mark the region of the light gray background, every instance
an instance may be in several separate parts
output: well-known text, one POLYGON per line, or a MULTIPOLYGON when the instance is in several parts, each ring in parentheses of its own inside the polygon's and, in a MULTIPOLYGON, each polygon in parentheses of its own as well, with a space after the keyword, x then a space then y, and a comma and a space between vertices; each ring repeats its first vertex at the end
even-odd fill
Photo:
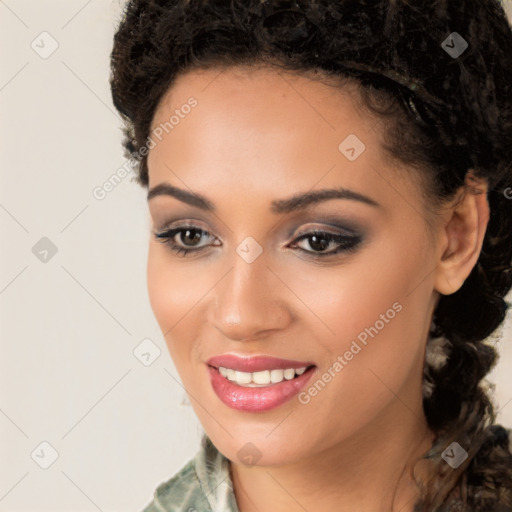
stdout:
MULTIPOLYGON (((108 511, 139 512, 149 502, 157 485, 174 475, 198 449, 202 430, 188 402, 149 304, 146 286, 146 259, 150 225, 144 191, 127 177, 101 201, 92 194, 126 163, 121 150, 120 121, 111 103, 108 81, 112 38, 124 0, 0 0, 0 232, 0 326, 1 338, 0 387, 0 512, 35 511, 69 512, 108 511), (144 365, 133 352, 147 338, 142 353, 150 346, 150 366, 144 365), (51 462, 52 449, 41 442, 49 443, 59 456, 46 470, 40 466, 51 462), (57 249, 57 254, 47 253, 47 237, 57 249), (53 39, 59 46, 49 57, 53 39)), ((499 423, 512 427, 512 334, 509 314, 503 341, 498 343, 501 359, 489 380, 495 384, 499 423)), ((511 1, 506 2, 507 9, 512 13, 511 1)))

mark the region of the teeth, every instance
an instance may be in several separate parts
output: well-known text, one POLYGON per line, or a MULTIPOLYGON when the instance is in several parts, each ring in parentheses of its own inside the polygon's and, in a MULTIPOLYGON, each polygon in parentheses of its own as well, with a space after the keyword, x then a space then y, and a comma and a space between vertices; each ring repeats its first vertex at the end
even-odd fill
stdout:
POLYGON ((284 377, 284 371, 280 369, 270 370, 270 379, 272 383, 278 383, 282 381, 284 377))
POLYGON ((251 373, 238 371, 223 367, 219 367, 218 370, 221 375, 231 381, 235 382, 241 386, 252 387, 256 387, 267 386, 271 384, 276 384, 284 380, 291 380, 297 375, 301 375, 305 372, 307 367, 304 367, 296 369, 291 368, 286 370, 281 369, 265 370, 251 373))
POLYGON ((246 384, 252 381, 254 384, 265 385, 270 384, 271 380, 270 371, 266 370, 250 373, 239 372, 245 376, 246 376, 247 382, 241 382, 237 379, 237 383, 242 383, 246 384))

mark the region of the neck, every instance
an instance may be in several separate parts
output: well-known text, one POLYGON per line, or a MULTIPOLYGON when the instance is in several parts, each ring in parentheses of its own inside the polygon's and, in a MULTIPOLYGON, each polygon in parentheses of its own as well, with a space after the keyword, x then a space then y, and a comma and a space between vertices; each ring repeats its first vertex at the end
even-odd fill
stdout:
POLYGON ((414 505, 419 496, 412 474, 414 463, 431 448, 434 437, 427 424, 422 411, 404 410, 404 404, 396 399, 394 407, 386 411, 387 418, 382 418, 326 450, 314 454, 293 464, 268 467, 251 466, 230 462, 231 476, 240 512, 294 512, 336 510, 340 512, 352 512, 356 510, 370 510, 374 512, 413 512, 414 505))

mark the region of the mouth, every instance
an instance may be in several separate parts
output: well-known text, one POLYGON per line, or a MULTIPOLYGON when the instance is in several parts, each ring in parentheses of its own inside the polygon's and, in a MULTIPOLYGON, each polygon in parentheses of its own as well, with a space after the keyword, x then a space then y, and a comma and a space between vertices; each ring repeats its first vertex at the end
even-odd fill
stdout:
POLYGON ((297 368, 275 369, 268 369, 252 372, 239 371, 221 366, 217 367, 216 366, 208 365, 212 369, 217 370, 220 375, 229 381, 241 387, 265 387, 274 386, 284 381, 294 380, 309 370, 315 367, 315 365, 304 366, 297 368))
POLYGON ((250 373, 268 370, 283 369, 281 370, 292 369, 296 370, 314 365, 314 361, 301 361, 279 358, 268 355, 255 355, 245 354, 228 353, 215 356, 205 362, 212 367, 230 369, 236 371, 250 373))
POLYGON ((262 370, 255 372, 244 372, 224 367, 218 367, 208 364, 207 369, 213 390, 222 403, 235 410, 255 413, 268 411, 276 408, 291 400, 303 389, 315 373, 316 365, 310 365, 294 368, 278 368, 262 370))

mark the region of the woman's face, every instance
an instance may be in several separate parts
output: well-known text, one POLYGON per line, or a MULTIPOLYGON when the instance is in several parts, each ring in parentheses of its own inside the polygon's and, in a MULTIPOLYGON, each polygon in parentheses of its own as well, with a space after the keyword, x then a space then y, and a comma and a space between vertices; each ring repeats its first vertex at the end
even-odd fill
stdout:
POLYGON ((425 344, 436 296, 432 272, 439 247, 428 237, 417 181, 391 167, 380 146, 383 127, 356 106, 353 88, 335 89, 309 79, 261 69, 248 75, 231 70, 196 71, 181 75, 160 104, 153 121, 148 165, 150 191, 160 188, 148 201, 154 230, 160 234, 182 227, 168 238, 178 248, 191 250, 183 256, 151 234, 147 273, 150 302, 178 372, 202 426, 219 450, 232 460, 243 460, 248 454, 257 465, 271 465, 302 460, 350 440, 392 431, 394 425, 422 421, 421 388, 425 344), (241 357, 264 356, 295 361, 293 367, 315 365, 295 379, 287 379, 296 373, 273 371, 282 366, 263 360, 263 366, 242 366, 243 360, 209 361, 213 357, 229 354, 241 357), (253 379, 262 383, 270 375, 282 382, 255 387, 233 383, 209 365, 258 371, 253 379), (297 195, 344 189, 348 194, 300 204, 289 200, 297 195), (183 190, 182 198, 201 195, 211 208, 164 193, 163 184, 183 190))

